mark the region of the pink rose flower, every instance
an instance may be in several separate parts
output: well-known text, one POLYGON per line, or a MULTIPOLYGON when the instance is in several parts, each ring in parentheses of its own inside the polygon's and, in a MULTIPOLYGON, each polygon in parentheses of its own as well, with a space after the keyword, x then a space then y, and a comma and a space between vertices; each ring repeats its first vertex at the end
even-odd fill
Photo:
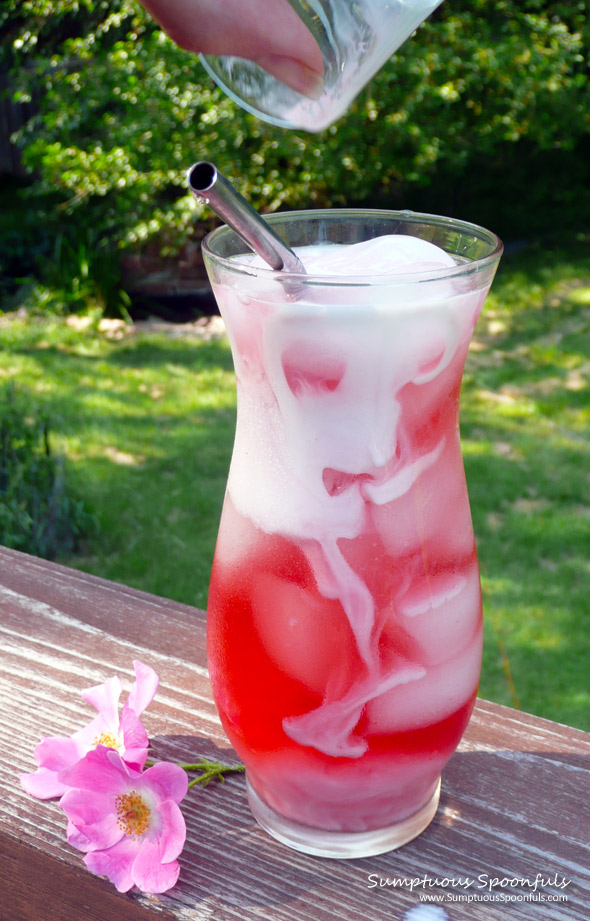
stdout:
POLYGON ((135 886, 145 893, 155 894, 164 892, 176 883, 179 873, 178 857, 185 843, 186 825, 178 804, 186 794, 189 785, 186 773, 180 766, 170 763, 158 763, 142 773, 129 766, 117 751, 100 745, 62 773, 59 780, 69 788, 59 803, 68 818, 67 838, 71 845, 86 853, 84 861, 89 870, 98 875, 106 876, 122 893, 135 886))
POLYGON ((68 788, 62 781, 62 774, 99 745, 116 750, 127 765, 138 770, 143 769, 147 758, 149 743, 147 734, 139 718, 154 697, 158 684, 158 677, 154 670, 138 661, 133 661, 136 679, 120 716, 118 707, 122 686, 118 677, 109 678, 104 684, 82 691, 82 698, 98 710, 98 715, 86 726, 69 737, 52 737, 43 739, 33 753, 39 768, 34 772, 20 775, 21 784, 26 792, 42 800, 62 796, 68 788))

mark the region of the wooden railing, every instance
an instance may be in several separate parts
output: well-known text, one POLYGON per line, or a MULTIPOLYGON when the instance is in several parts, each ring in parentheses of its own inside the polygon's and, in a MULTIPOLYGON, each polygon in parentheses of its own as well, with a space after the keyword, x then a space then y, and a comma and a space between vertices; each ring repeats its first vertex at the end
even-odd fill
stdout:
POLYGON ((590 734, 478 700, 465 740, 443 774, 441 805, 433 824, 417 839, 396 852, 367 859, 336 861, 299 855, 272 840, 255 823, 248 809, 242 774, 191 791, 181 806, 189 829, 178 884, 165 895, 118 894, 110 883, 89 873, 65 839, 65 817, 56 803, 33 800, 19 787, 18 772, 34 770, 33 750, 42 735, 70 735, 92 716, 78 692, 115 674, 132 679, 132 659, 141 659, 160 674, 160 690, 144 718, 157 759, 182 761, 206 758, 234 763, 237 759, 223 733, 211 697, 205 659, 205 613, 15 552, 0 548, 0 819, 0 918, 4 921, 131 921, 150 918, 193 921, 401 921, 424 895, 442 897, 436 919, 501 921, 587 921, 590 916, 590 734))

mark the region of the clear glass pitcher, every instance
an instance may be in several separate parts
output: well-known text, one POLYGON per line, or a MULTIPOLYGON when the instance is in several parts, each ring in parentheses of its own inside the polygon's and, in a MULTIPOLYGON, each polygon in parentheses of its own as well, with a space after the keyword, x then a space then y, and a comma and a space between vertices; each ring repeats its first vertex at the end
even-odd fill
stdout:
POLYGON ((206 265, 231 344, 238 389, 237 430, 214 561, 208 605, 208 654, 214 695, 226 733, 245 764, 251 809, 259 823, 278 839, 299 850, 328 857, 367 856, 396 848, 422 832, 437 811, 441 771, 460 741, 474 704, 481 666, 482 614, 479 574, 459 437, 458 413, 461 378, 470 339, 501 255, 501 242, 490 232, 463 222, 420 214, 351 210, 275 214, 268 220, 291 247, 354 243, 391 234, 419 237, 444 249, 447 262, 391 275, 368 263, 360 275, 346 275, 348 248, 343 249, 342 271, 335 275, 287 275, 260 266, 229 227, 218 228, 203 243, 206 265))
POLYGON ((257 116, 276 125, 315 132, 327 127, 344 113, 352 101, 371 78, 441 2, 440 0, 313 0, 288 0, 318 42, 323 58, 323 90, 318 99, 311 99, 287 87, 254 63, 241 58, 200 55, 201 62, 219 86, 237 103, 257 116))

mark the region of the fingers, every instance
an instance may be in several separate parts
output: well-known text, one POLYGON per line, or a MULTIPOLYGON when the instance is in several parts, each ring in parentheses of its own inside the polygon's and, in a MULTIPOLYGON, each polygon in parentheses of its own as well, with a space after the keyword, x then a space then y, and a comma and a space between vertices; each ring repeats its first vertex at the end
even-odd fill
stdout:
POLYGON ((247 58, 254 61, 282 82, 299 92, 312 97, 317 96, 321 88, 323 67, 321 52, 314 38, 286 0, 141 0, 144 6, 178 46, 191 51, 214 55, 230 55, 247 58))
POLYGON ((258 56, 255 61, 258 65, 285 85, 310 98, 319 98, 323 87, 323 80, 321 74, 302 62, 293 58, 276 54, 266 54, 258 56))

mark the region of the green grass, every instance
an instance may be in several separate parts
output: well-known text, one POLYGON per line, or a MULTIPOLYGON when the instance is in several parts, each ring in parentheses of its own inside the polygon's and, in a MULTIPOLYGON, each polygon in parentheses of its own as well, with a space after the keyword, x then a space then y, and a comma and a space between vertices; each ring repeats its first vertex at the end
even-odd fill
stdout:
POLYGON ((234 382, 230 349, 224 340, 205 343, 195 338, 176 339, 162 334, 131 336, 117 343, 91 329, 73 330, 63 319, 5 319, 1 328, 0 374, 34 391, 42 405, 51 412, 54 446, 66 453, 72 482, 84 494, 97 517, 97 532, 87 555, 64 560, 67 564, 141 589, 200 606, 206 605, 207 585, 232 443, 235 420, 234 382))
POLYGON ((565 249, 533 247, 519 257, 505 260, 482 315, 465 374, 462 398, 462 431, 465 462, 482 575, 486 638, 480 695, 590 730, 590 641, 588 620, 590 609, 590 259, 586 240, 565 249))
MULTIPOLYGON (((462 400, 462 432, 466 468, 483 581, 486 639, 480 695, 590 730, 590 632, 588 628, 590 583, 590 261, 586 239, 562 248, 532 247, 514 258, 505 258, 480 322, 466 370, 462 400)), ((71 475, 97 513, 98 531, 85 556, 63 560, 69 565, 197 606, 206 604, 207 584, 233 438, 235 405, 231 356, 226 342, 146 333, 112 341, 92 327, 74 328, 63 319, 27 317, 0 320, 0 376, 26 384, 52 412, 55 446, 67 453, 71 475)))

